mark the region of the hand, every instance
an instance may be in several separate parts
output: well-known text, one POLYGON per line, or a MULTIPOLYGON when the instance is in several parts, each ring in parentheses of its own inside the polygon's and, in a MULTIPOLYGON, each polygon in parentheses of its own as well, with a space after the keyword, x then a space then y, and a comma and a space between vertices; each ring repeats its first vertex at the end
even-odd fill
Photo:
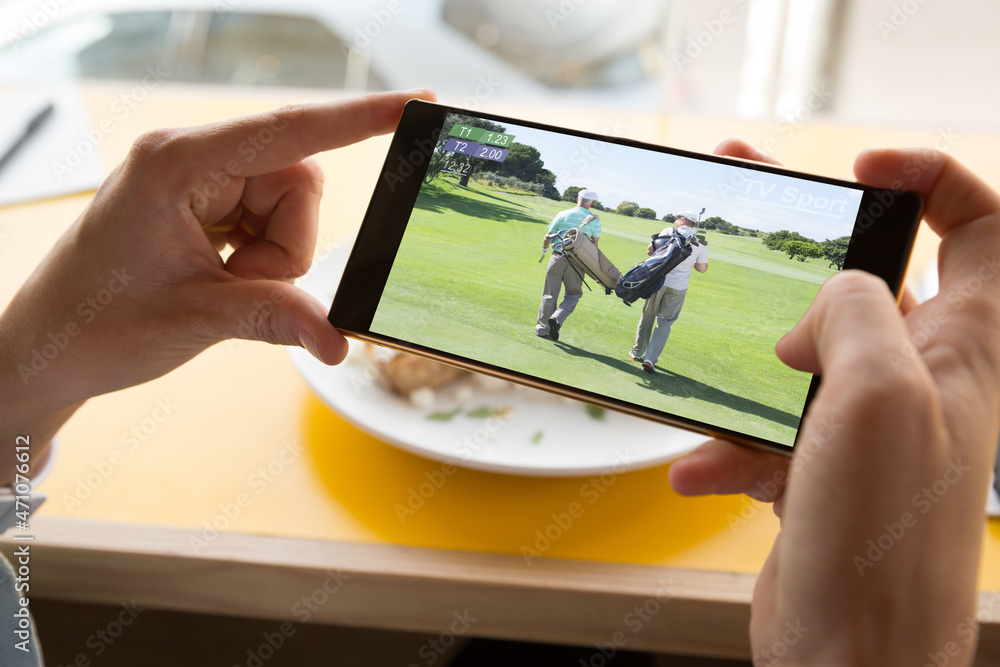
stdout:
MULTIPOLYGON (((782 528, 758 579, 752 603, 751 639, 757 664, 920 665, 943 659, 951 666, 971 664, 975 649, 976 581, 987 489, 997 442, 997 414, 1000 403, 1000 291, 994 281, 1000 268, 1000 198, 985 184, 947 155, 929 151, 881 151, 862 153, 854 168, 859 181, 880 187, 913 190, 924 196, 926 221, 942 238, 939 254, 940 294, 922 305, 905 295, 900 309, 884 283, 868 274, 848 270, 828 280, 800 323, 777 344, 777 355, 791 368, 823 375, 823 383, 803 422, 799 443, 791 460, 715 439, 671 466, 671 484, 683 494, 742 493, 773 503, 782 528)), ((748 159, 772 162, 741 142, 723 143, 716 152, 748 159)))
POLYGON ((242 338, 304 347, 324 362, 335 365, 346 355, 347 341, 326 321, 327 306, 291 284, 309 268, 316 240, 323 173, 308 156, 393 130, 407 99, 433 99, 433 92, 424 91, 377 94, 340 102, 298 106, 196 128, 154 131, 138 139, 124 163, 109 176, 82 217, 68 230, 0 316, 0 439, 5 449, 17 433, 29 432, 34 442, 45 442, 75 409, 89 397, 141 383, 165 374, 224 338, 242 338), (227 243, 236 249, 224 262, 219 252, 227 243))

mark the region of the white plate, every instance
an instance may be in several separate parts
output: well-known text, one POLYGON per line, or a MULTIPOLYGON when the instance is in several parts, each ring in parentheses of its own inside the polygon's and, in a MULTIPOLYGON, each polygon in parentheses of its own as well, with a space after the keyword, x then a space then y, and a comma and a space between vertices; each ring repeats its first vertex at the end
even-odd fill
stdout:
MULTIPOLYGON (((492 472, 538 476, 578 476, 632 470, 665 463, 689 451, 703 441, 705 436, 610 411, 600 411, 597 419, 584 404, 534 389, 502 383, 505 387, 491 390, 477 387, 471 393, 455 388, 440 391, 432 409, 418 409, 412 403, 375 383, 368 367, 350 360, 336 367, 327 367, 300 348, 290 348, 293 364, 324 402, 357 427, 404 450, 439 461, 492 472), (456 412, 449 420, 429 419, 429 415, 456 412), (483 416, 483 411, 506 410, 504 416, 483 416)), ((325 304, 331 304, 353 243, 347 240, 316 261, 311 271, 298 282, 301 287, 325 304)), ((351 340, 352 348, 364 344, 351 340)))

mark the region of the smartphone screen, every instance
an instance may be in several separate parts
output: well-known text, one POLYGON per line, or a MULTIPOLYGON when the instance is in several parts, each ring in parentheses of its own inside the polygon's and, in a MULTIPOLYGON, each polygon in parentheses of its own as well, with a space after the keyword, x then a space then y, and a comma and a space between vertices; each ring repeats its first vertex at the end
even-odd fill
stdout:
POLYGON ((921 207, 917 196, 771 168, 426 104, 409 104, 331 312, 331 323, 347 332, 650 418, 789 452, 818 379, 785 366, 774 353, 775 342, 799 321, 825 280, 847 266, 877 272, 898 291, 921 207), (613 290, 567 261, 561 245, 569 228, 595 242, 601 260, 626 275, 682 227, 691 255, 629 305, 613 290), (586 207, 577 205, 580 192, 595 197, 586 207))

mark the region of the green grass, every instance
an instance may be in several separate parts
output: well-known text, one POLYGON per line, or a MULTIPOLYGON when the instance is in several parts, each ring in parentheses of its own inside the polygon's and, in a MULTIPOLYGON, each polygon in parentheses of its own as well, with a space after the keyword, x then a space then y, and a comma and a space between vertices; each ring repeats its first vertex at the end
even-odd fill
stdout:
MULTIPOLYGON (((547 262, 538 263, 543 233, 552 216, 569 205, 535 196, 503 193, 474 184, 462 189, 452 177, 439 176, 418 198, 372 327, 373 331, 759 437, 791 444, 810 377, 785 367, 773 354, 774 343, 799 320, 825 278, 835 273, 821 260, 793 261, 762 246, 760 239, 709 233, 709 271, 692 274, 687 299, 654 375, 646 374, 626 356, 633 342, 642 302, 629 307, 593 283, 563 327, 557 343, 536 337, 534 329, 547 262)), ((667 224, 601 212, 601 249, 623 272, 644 259, 649 237, 667 224)))

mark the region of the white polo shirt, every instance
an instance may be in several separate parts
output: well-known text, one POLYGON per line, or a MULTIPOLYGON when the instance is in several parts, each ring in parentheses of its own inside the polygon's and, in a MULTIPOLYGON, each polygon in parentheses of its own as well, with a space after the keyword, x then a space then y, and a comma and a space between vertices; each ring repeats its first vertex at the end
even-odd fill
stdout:
POLYGON ((686 290, 688 287, 689 279, 693 266, 697 263, 708 263, 707 245, 700 244, 696 246, 692 245, 692 254, 666 275, 664 279, 664 286, 679 290, 686 290))

